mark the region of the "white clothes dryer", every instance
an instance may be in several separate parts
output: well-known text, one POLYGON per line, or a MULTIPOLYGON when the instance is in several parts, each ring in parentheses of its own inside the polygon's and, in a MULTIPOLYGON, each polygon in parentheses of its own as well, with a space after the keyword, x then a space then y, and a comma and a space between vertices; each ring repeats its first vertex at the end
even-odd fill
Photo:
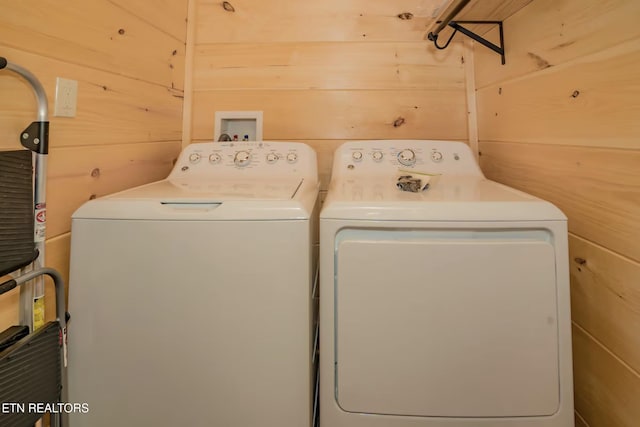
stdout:
POLYGON ((193 144, 185 148, 167 179, 88 202, 73 214, 69 298, 74 316, 69 326, 68 401, 88 403, 89 412, 70 414, 71 427, 144 426, 187 426, 298 427, 311 425, 315 376, 312 360, 315 307, 312 292, 315 273, 314 212, 317 208, 318 184, 315 152, 305 144, 281 142, 230 142, 193 144))
POLYGON ((484 178, 467 144, 445 141, 391 140, 348 142, 335 152, 331 185, 320 216, 320 426, 326 427, 573 427, 573 401, 567 227, 566 217, 552 204, 484 178), (427 190, 416 192, 401 191, 396 184, 399 174, 431 181, 427 190))

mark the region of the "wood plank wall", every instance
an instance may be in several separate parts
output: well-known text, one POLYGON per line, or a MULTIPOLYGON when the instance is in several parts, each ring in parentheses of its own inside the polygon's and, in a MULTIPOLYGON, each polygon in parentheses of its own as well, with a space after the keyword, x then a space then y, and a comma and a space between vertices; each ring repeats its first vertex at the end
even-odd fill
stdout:
POLYGON ((577 425, 595 427, 640 426, 640 220, 640 54, 640 3, 636 0, 535 0, 505 22, 506 66, 500 66, 498 56, 479 45, 474 49, 481 164, 488 177, 550 200, 562 209, 569 217, 575 390, 577 425))
POLYGON ((405 0, 374 2, 366 0, 282 1, 275 3, 259 0, 228 0, 235 12, 225 10, 220 1, 198 0, 196 9, 194 54, 192 75, 193 95, 191 122, 190 132, 194 141, 211 141, 214 133, 214 112, 222 110, 264 110, 264 140, 291 140, 309 143, 318 152, 322 189, 326 189, 331 167, 333 150, 345 140, 411 138, 427 138, 467 140, 467 113, 462 45, 458 44, 445 51, 437 51, 423 40, 424 32, 431 21, 431 12, 442 2, 430 0, 405 0), (410 12, 414 19, 399 19, 398 14, 410 12), (398 118, 405 119, 401 125, 393 126, 398 118))
MULTIPOLYGON (((3 2, 0 6, 0 55, 30 70, 44 84, 49 100, 51 129, 47 197, 47 219, 46 264, 60 270, 67 279, 68 273, 70 214, 88 199, 166 177, 180 150, 184 76, 187 0, 159 0, 152 2, 137 0, 71 0, 62 2, 50 0, 25 0, 17 2, 3 2), (77 116, 73 118, 53 118, 56 77, 78 80, 77 116)), ((36 117, 36 103, 29 86, 13 73, 3 70, 0 76, 0 149, 20 149, 19 133, 36 117)), ((0 297, 0 329, 17 321, 17 292, 0 297)), ((53 298, 47 297, 47 312, 51 316, 53 298)))

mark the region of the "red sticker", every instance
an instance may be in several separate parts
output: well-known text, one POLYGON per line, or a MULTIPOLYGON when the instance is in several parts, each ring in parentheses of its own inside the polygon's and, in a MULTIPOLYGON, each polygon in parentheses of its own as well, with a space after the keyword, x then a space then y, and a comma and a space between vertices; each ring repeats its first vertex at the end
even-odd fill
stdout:
POLYGON ((45 223, 46 221, 46 211, 44 210, 37 212, 36 217, 36 221, 39 223, 45 223))

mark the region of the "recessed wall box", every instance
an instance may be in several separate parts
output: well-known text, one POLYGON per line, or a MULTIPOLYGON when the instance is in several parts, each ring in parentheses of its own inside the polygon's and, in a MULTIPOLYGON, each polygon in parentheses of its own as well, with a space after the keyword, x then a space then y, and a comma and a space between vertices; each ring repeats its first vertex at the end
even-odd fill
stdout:
POLYGON ((238 140, 261 141, 263 138, 263 111, 217 111, 215 114, 214 141, 219 141, 221 136, 225 134, 229 136, 231 140, 237 139, 238 140))

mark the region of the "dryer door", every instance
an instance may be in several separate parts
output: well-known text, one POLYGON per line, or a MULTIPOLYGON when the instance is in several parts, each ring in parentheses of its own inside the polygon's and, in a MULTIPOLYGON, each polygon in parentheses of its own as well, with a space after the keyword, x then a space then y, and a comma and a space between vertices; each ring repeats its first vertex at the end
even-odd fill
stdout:
POLYGON ((335 249, 335 324, 336 400, 343 410, 350 412, 395 415, 450 417, 503 417, 554 415, 559 406, 558 334, 557 326, 555 253, 550 234, 542 230, 410 230, 346 230, 338 233, 335 249))

